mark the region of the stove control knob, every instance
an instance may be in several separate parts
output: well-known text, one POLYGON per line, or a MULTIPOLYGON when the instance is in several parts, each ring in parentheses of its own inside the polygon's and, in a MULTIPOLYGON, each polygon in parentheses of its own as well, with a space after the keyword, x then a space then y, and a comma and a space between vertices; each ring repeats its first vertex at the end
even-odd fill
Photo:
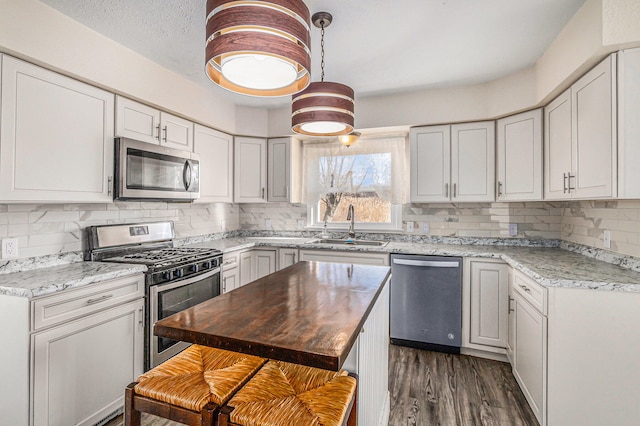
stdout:
POLYGON ((199 266, 196 264, 192 265, 190 267, 191 272, 196 273, 199 271, 199 266))
POLYGON ((204 263, 204 268, 206 269, 210 269, 212 266, 212 262, 209 260, 204 263))
POLYGON ((176 278, 181 278, 183 275, 183 271, 181 269, 177 269, 173 271, 173 276, 176 278))
POLYGON ((170 280, 172 277, 172 275, 170 271, 166 271, 161 274, 163 280, 170 280))

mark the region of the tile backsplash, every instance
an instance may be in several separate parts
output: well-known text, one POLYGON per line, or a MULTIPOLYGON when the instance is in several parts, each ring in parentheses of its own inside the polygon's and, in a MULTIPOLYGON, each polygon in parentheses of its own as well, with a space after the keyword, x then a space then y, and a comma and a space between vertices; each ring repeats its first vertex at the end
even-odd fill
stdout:
POLYGON ((84 250, 86 246, 86 237, 85 228, 92 225, 98 225, 150 221, 173 220, 177 237, 181 238, 239 229, 238 205, 221 203, 200 204, 154 202, 117 202, 112 204, 0 204, 0 238, 18 238, 19 258, 40 256, 84 250))
MULTIPOLYGON (((18 238, 20 258, 40 256, 84 250, 86 243, 85 227, 92 225, 146 221, 174 220, 178 239, 234 230, 266 230, 268 218, 273 231, 300 231, 300 221, 306 223, 307 209, 305 205, 282 203, 244 204, 193 204, 154 202, 119 202, 110 204, 0 204, 0 238, 18 238)), ((509 224, 517 224, 518 238, 562 239, 566 241, 604 249, 603 234, 607 229, 611 234, 611 252, 640 257, 640 200, 609 201, 445 204, 404 204, 403 209, 403 234, 408 222, 414 222, 414 231, 410 234, 421 235, 423 222, 429 222, 429 236, 509 238, 509 224)))

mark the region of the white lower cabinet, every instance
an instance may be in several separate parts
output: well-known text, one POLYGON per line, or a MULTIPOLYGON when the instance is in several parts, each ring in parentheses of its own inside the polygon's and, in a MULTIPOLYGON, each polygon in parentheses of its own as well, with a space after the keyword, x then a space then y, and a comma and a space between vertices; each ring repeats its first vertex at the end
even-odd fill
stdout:
POLYGON ((135 301, 32 335, 33 372, 33 425, 93 425, 123 406, 124 387, 142 373, 144 319, 143 314, 143 299, 135 301))
POLYGON ((221 268, 222 282, 221 294, 231 291, 240 286, 240 251, 236 251, 223 254, 223 263, 221 268))
POLYGON ((296 263, 299 261, 299 253, 298 249, 294 248, 279 248, 278 251, 278 270, 283 269, 296 263))
POLYGON ((239 269, 240 283, 240 287, 250 282, 263 277, 276 271, 277 249, 253 249, 240 253, 239 269))
POLYGON ((466 258, 463 271, 463 331, 463 348, 490 352, 500 354, 505 354, 508 332, 508 272, 509 266, 500 260, 466 258))
POLYGON ((363 264, 389 266, 389 253, 357 252, 330 250, 300 250, 300 261, 310 261, 331 262, 344 263, 363 264))
POLYGON ((358 374, 358 387, 357 414, 359 426, 386 426, 389 420, 390 408, 390 398, 388 378, 389 374, 388 358, 389 340, 389 281, 387 281, 368 317, 359 336, 343 366, 345 370, 358 374))

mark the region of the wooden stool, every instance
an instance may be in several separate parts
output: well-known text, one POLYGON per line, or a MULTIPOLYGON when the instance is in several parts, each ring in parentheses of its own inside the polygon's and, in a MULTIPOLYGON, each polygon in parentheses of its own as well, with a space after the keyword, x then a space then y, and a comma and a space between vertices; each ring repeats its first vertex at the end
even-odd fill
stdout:
POLYGON ((256 373, 250 381, 239 390, 218 413, 218 426, 239 425, 264 426, 269 425, 321 425, 326 426, 351 425, 355 426, 357 418, 356 411, 357 381, 355 377, 349 376, 344 370, 339 372, 331 371, 278 361, 270 360, 256 373))
POLYGON ((189 425, 216 425, 216 409, 225 404, 234 393, 253 376, 267 360, 259 357, 197 345, 193 345, 179 354, 140 376, 137 382, 132 383, 125 389, 125 425, 140 426, 141 413, 144 412, 189 425))

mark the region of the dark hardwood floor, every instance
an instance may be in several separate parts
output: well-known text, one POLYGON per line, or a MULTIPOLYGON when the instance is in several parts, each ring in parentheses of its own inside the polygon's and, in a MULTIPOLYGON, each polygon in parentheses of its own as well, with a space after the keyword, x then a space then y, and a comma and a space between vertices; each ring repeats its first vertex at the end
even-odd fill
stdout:
MULTIPOLYGON (((389 385, 391 393, 391 410, 389 426, 420 426, 424 425, 453 426, 538 426, 537 422, 512 374, 510 365, 506 363, 462 355, 454 355, 390 345, 390 370, 389 385)), ((181 424, 144 414, 141 423, 147 426, 178 426, 181 424)), ((108 422, 105 426, 123 426, 122 415, 108 422)))
POLYGON ((458 426, 475 425, 538 425, 534 415, 530 408, 511 371, 511 366, 507 363, 462 355, 454 355, 390 345, 390 372, 391 412, 389 426, 422 425, 454 425, 458 426))

